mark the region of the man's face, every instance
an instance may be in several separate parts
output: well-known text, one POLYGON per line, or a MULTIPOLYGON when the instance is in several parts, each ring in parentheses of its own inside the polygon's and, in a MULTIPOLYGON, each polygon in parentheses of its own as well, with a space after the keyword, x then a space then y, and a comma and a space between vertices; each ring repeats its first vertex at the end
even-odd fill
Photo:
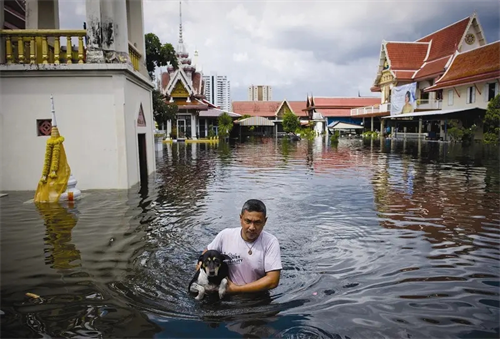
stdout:
POLYGON ((250 212, 245 210, 243 214, 239 216, 240 218, 242 229, 242 235, 245 240, 249 241, 253 241, 258 238, 263 229, 267 219, 262 212, 250 212))

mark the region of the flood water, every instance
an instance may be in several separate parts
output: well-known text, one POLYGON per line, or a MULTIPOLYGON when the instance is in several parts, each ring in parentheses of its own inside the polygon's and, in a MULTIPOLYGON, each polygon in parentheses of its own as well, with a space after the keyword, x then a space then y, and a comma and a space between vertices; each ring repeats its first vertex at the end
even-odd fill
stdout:
MULTIPOLYGON (((162 154, 157 154, 157 172, 146 185, 126 191, 86 191, 83 199, 73 206, 63 205, 39 207, 29 202, 34 192, 12 192, 0 199, 1 229, 1 336, 23 338, 57 337, 222 338, 498 338, 500 306, 500 184, 498 148, 488 148, 478 145, 463 148, 459 145, 429 142, 362 140, 341 140, 336 148, 320 138, 314 141, 288 142, 271 138, 227 145, 181 144, 166 145, 162 154), (219 231, 227 227, 239 227, 239 210, 248 198, 260 198, 267 204, 269 217, 266 229, 279 238, 284 268, 279 286, 267 295, 229 297, 220 302, 209 299, 198 303, 187 292, 187 285, 194 271, 197 256, 219 231), (27 292, 39 294, 40 300, 26 296, 27 292)), ((98 171, 99 167, 89 164, 89 168, 73 169, 78 180, 78 171, 98 171)))

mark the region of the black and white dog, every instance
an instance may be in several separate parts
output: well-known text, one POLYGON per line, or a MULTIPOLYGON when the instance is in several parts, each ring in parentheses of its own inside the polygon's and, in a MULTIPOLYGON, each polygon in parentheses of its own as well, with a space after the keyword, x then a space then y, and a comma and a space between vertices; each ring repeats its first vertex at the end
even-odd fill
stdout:
POLYGON ((195 299, 199 300, 203 299, 205 292, 213 292, 218 291, 219 297, 221 300, 226 293, 227 279, 229 272, 228 264, 224 261, 230 260, 230 257, 215 250, 209 250, 201 255, 198 260, 201 264, 200 268, 197 270, 188 287, 188 291, 198 294, 195 299))

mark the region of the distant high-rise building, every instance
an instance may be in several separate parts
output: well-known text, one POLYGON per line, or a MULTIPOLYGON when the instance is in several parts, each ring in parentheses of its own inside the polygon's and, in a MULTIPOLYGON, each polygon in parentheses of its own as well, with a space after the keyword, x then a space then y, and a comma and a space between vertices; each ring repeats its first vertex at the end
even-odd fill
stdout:
POLYGON ((214 105, 220 107, 221 110, 229 112, 231 109, 230 81, 227 78, 227 76, 223 76, 213 73, 210 75, 203 75, 204 85, 204 94, 207 100, 214 105))
POLYGON ((248 100, 251 101, 272 101, 272 90, 271 86, 253 85, 248 88, 248 100))

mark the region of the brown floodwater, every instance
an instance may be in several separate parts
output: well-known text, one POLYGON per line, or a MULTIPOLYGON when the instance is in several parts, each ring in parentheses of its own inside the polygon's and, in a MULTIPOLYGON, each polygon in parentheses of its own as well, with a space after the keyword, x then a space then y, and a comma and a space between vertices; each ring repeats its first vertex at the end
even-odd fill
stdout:
MULTIPOLYGON (((499 149, 480 145, 469 146, 432 142, 344 139, 336 147, 319 137, 313 142, 264 139, 220 145, 190 144, 166 145, 162 153, 157 153, 158 170, 148 181, 129 190, 85 190, 83 199, 73 205, 63 204, 37 206, 30 202, 35 192, 11 192, 0 200, 1 234, 1 337, 25 338, 55 337, 218 338, 498 338, 500 306, 500 182, 499 149), (198 303, 186 291, 199 252, 224 227, 239 227, 239 209, 248 198, 260 198, 267 204, 269 218, 266 229, 278 237, 282 249, 283 270, 280 285, 268 294, 230 297, 221 301, 207 300, 198 303), (26 296, 27 291, 39 295, 39 300, 26 296)), ((89 162, 89 168, 73 168, 76 178, 81 171, 99 171, 89 162)))

